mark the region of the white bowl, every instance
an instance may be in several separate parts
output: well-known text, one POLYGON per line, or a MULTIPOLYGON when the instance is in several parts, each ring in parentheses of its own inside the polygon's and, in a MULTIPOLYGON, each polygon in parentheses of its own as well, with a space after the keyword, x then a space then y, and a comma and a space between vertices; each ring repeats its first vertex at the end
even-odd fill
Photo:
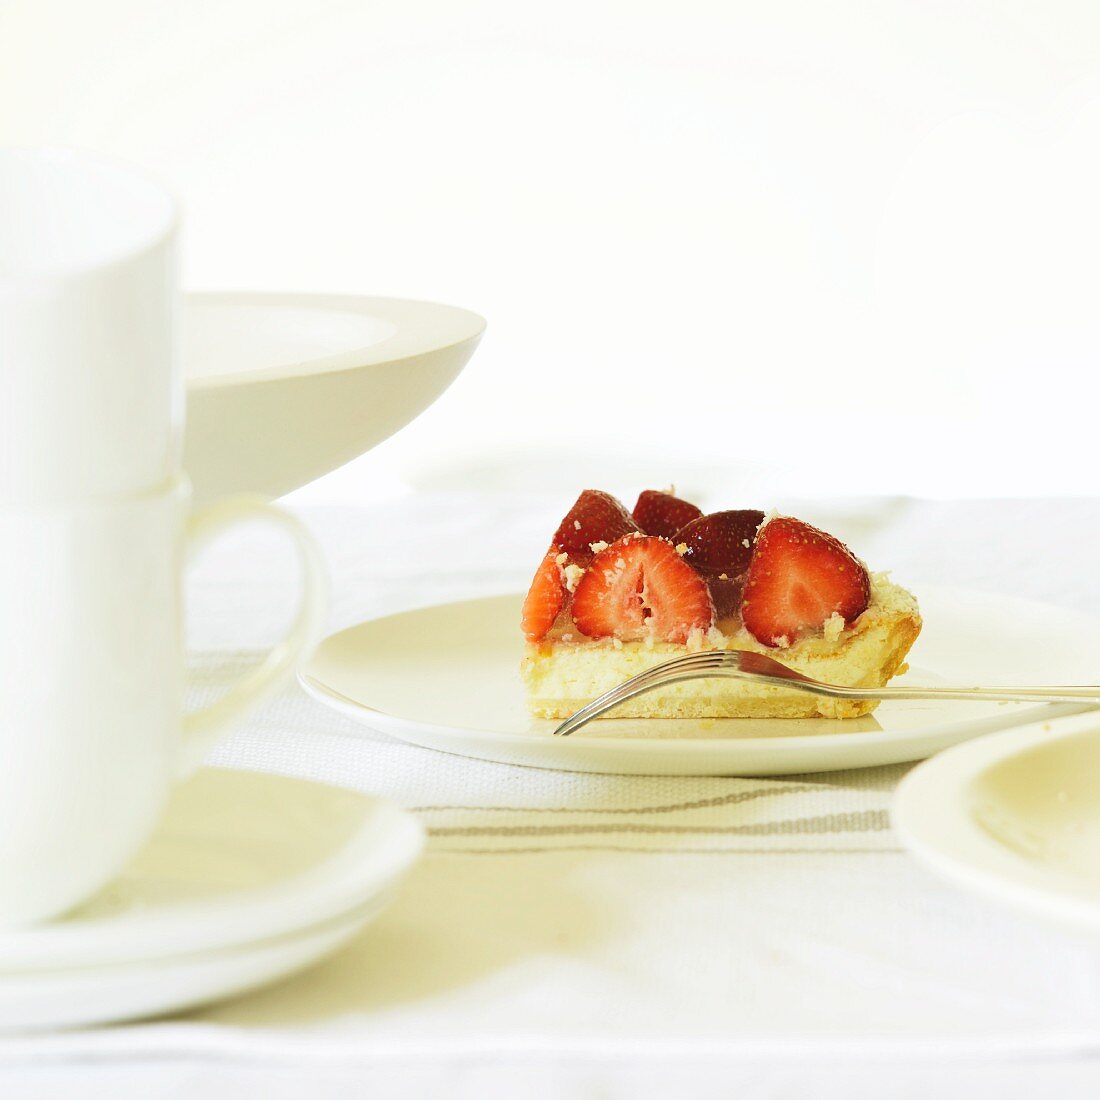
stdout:
POLYGON ((447 388, 474 352, 485 326, 483 318, 469 311, 438 304, 394 299, 322 295, 237 293, 188 295, 184 305, 183 342, 188 394, 184 465, 200 502, 236 491, 253 491, 275 498, 308 483, 364 453, 409 423, 447 388))

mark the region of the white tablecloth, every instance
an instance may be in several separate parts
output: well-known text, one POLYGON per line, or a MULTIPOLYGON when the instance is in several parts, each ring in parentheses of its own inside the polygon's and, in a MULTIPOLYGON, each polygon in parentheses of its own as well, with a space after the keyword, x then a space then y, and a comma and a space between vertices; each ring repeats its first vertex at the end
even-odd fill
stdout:
MULTIPOLYGON (((889 824, 889 797, 905 767, 766 780, 593 776, 517 768, 434 753, 373 734, 288 688, 218 751, 216 762, 307 776, 382 794, 418 812, 430 831, 429 851, 390 910, 354 944, 328 962, 279 986, 177 1019, 0 1041, 0 1095, 7 1096, 425 1096, 981 1096, 1100 1095, 1100 946, 1025 919, 940 882, 901 851, 889 824)), ((440 493, 405 498, 367 510, 317 510, 303 514, 325 546, 333 576, 333 627, 400 608, 526 585, 561 500, 440 493)), ((847 538, 874 567, 888 566, 919 591, 921 579, 1015 593, 1100 612, 1092 536, 1100 527, 1098 501, 933 503, 897 500, 783 504, 847 538)), ((285 618, 290 559, 259 536, 240 535, 201 562, 191 588, 196 703, 244 664, 285 618)))

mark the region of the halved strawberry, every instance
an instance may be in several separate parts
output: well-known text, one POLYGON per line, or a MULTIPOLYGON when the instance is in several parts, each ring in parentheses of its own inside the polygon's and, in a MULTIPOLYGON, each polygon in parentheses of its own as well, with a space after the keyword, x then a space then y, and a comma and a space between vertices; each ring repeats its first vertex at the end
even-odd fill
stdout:
POLYGON ((586 489, 580 495, 561 523, 553 538, 553 543, 569 554, 571 559, 579 565, 586 565, 592 556, 590 544, 601 542, 612 543, 628 533, 637 531, 638 527, 621 502, 606 492, 586 489))
POLYGON ((818 629, 836 612, 849 624, 866 609, 870 596, 869 578, 863 564, 835 537, 793 518, 779 517, 767 523, 758 533, 744 586, 741 612, 744 625, 757 640, 768 646, 791 644, 805 631, 818 629))
POLYGON ((561 552, 558 547, 552 545, 540 563, 523 605, 521 626, 528 641, 537 642, 547 635, 564 604, 566 589, 557 559, 561 552))
POLYGON ((751 559, 753 542, 765 514, 757 510, 729 510, 704 515, 692 521, 674 535, 672 540, 675 545, 686 544, 684 559, 706 577, 718 617, 726 617, 735 613, 740 602, 743 579, 751 559))
POLYGON ((669 493, 646 489, 640 494, 632 514, 634 521, 641 530, 647 534, 671 539, 680 529, 698 517, 702 516, 702 511, 696 506, 669 493))
POLYGON ((677 554, 669 541, 653 536, 629 535, 596 554, 573 594, 572 615, 578 630, 590 637, 616 637, 624 641, 641 639, 650 633, 657 640, 683 643, 692 629, 707 629, 714 623, 714 611, 705 580, 677 554))
POLYGON ((764 512, 757 510, 729 510, 707 514, 696 519, 677 531, 672 541, 676 544, 684 543, 688 546, 683 558, 700 571, 709 574, 725 573, 731 578, 741 576, 748 568, 752 555, 752 547, 758 529, 764 518, 764 512))

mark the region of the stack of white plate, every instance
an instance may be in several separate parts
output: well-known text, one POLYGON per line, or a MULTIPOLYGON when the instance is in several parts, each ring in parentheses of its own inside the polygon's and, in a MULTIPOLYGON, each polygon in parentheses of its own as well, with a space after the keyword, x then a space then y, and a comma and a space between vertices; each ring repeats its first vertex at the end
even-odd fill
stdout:
MULTIPOLYGON (((409 814, 361 794, 296 779, 207 768, 178 790, 154 837, 124 875, 79 910, 47 925, 0 933, 0 1031, 69 1027, 141 1017, 186 1009, 265 985, 313 963, 358 933, 385 905, 395 884, 422 851, 422 829, 409 814)), ((408 423, 442 393, 474 353, 485 321, 468 311, 432 303, 345 296, 246 294, 208 294, 187 297, 183 331, 189 391, 185 466, 200 501, 243 490, 277 497, 351 460, 408 423)))
POLYGON ((386 905, 398 880, 416 860, 423 846, 423 829, 413 817, 391 805, 351 791, 297 779, 210 768, 180 787, 153 838, 121 878, 69 917, 25 930, 0 933, 0 1028, 6 1031, 79 1026, 178 1011, 259 987, 308 966, 352 938, 386 905))

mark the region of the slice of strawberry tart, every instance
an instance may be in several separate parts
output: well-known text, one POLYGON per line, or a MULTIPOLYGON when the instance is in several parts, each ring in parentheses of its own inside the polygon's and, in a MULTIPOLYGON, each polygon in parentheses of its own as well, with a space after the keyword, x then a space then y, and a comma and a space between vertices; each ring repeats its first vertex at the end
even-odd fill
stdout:
MULTIPOLYGON (((916 599, 882 573, 871 574, 841 541, 800 520, 750 509, 706 513, 669 492, 643 491, 632 514, 615 498, 599 490, 585 490, 564 518, 538 568, 523 606, 522 626, 527 643, 521 669, 533 715, 562 719, 600 694, 653 665, 693 651, 728 649, 768 653, 788 666, 822 681, 849 686, 880 686, 905 669, 905 658, 922 627, 916 599)), ((705 718, 710 717, 855 717, 869 713, 877 703, 828 699, 768 685, 716 678, 676 683, 629 701, 613 713, 617 717, 705 718)))

